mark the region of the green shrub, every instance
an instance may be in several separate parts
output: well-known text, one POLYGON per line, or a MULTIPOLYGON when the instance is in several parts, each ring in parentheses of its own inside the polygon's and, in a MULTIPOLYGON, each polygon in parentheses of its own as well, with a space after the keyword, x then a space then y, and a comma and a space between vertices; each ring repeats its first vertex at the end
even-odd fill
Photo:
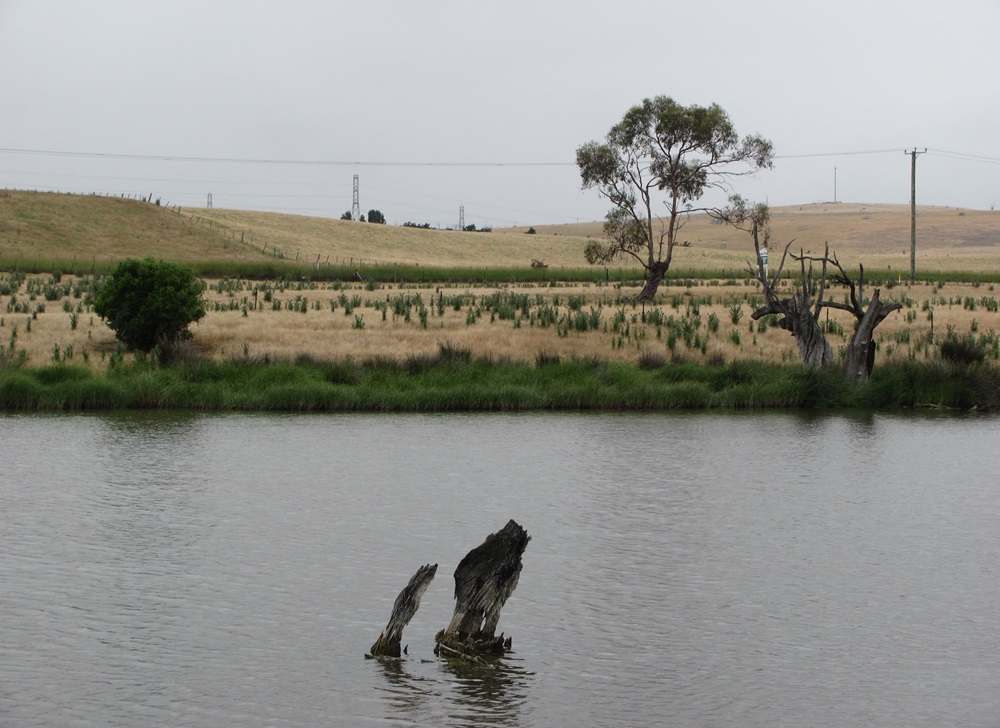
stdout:
POLYGON ((983 362, 986 356, 985 349, 971 336, 961 338, 954 336, 950 336, 941 343, 941 357, 948 361, 960 365, 966 365, 983 362))
POLYGON ((205 316, 205 307, 202 297, 203 287, 190 270, 181 266, 148 258, 144 260, 130 259, 122 262, 100 288, 94 306, 94 311, 105 320, 118 339, 129 349, 147 352, 158 346, 165 351, 181 340, 190 338, 189 325, 205 316))
POLYGON ((25 409, 34 409, 37 405, 43 390, 42 385, 30 373, 14 369, 0 370, 0 407, 6 410, 25 409))

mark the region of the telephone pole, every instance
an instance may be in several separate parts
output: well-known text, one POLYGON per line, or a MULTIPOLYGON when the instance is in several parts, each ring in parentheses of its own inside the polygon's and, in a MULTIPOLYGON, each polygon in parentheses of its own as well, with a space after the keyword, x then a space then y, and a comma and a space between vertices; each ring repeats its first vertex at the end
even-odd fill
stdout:
POLYGON ((910 268, 910 283, 915 282, 916 268, 916 160, 918 155, 922 153, 926 153, 927 149, 921 149, 913 148, 911 151, 903 151, 911 156, 911 245, 910 268))

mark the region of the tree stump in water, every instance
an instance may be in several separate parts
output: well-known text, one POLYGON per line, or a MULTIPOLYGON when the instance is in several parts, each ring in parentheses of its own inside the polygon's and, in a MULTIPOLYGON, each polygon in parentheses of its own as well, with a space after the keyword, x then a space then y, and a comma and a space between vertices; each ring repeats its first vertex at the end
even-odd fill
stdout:
POLYGON ((435 654, 444 657, 457 657, 475 660, 481 659, 480 655, 500 655, 510 650, 512 639, 494 636, 501 609, 516 587, 522 567, 521 557, 531 537, 519 524, 511 519, 502 530, 487 537, 483 544, 470 551, 457 566, 455 573, 455 611, 449 626, 436 635, 435 654))
POLYGON ((401 657, 401 637, 403 629, 417 612, 421 598, 436 574, 437 564, 421 566, 396 599, 388 624, 370 650, 370 656, 380 656, 401 657))

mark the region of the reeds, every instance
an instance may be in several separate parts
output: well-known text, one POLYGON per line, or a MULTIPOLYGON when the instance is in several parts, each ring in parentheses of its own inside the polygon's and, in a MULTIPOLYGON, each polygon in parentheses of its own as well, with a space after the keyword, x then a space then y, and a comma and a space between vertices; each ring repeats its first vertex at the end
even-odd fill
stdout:
POLYGON ((172 409, 226 411, 274 411, 373 412, 574 410, 797 409, 861 408, 882 410, 909 407, 991 408, 1000 404, 1000 372, 995 367, 934 362, 900 362, 879 367, 869 384, 852 388, 836 370, 805 369, 799 366, 740 361, 715 366, 679 361, 639 367, 628 363, 573 359, 558 362, 550 359, 535 365, 477 358, 469 351, 443 344, 435 355, 399 361, 384 360, 327 362, 301 358, 298 362, 239 360, 220 362, 206 360, 164 367, 145 362, 119 365, 102 373, 86 367, 62 364, 41 367, 0 369, 0 409, 57 411, 107 409, 172 409))

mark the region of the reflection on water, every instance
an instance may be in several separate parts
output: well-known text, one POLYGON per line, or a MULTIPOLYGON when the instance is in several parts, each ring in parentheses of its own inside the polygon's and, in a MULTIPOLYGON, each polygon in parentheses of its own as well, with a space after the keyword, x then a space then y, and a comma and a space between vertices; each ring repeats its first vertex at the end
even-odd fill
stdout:
POLYGON ((400 718, 409 721, 430 720, 443 710, 448 725, 465 726, 491 725, 496 726, 521 726, 521 711, 528 697, 532 673, 517 660, 508 656, 482 664, 458 660, 432 660, 420 661, 392 658, 373 658, 378 664, 385 683, 380 689, 385 693, 387 703, 400 718))
POLYGON ((403 659, 387 657, 376 657, 371 659, 378 664, 381 674, 385 681, 385 685, 377 689, 385 695, 385 704, 399 717, 412 719, 421 716, 425 717, 432 713, 442 691, 434 681, 428 677, 414 675, 409 672, 403 659))
POLYGON ((486 664, 480 665, 458 660, 443 660, 441 666, 455 678, 455 693, 453 699, 455 710, 453 717, 470 725, 519 726, 520 711, 526 699, 531 673, 515 660, 507 658, 501 658, 486 664))

